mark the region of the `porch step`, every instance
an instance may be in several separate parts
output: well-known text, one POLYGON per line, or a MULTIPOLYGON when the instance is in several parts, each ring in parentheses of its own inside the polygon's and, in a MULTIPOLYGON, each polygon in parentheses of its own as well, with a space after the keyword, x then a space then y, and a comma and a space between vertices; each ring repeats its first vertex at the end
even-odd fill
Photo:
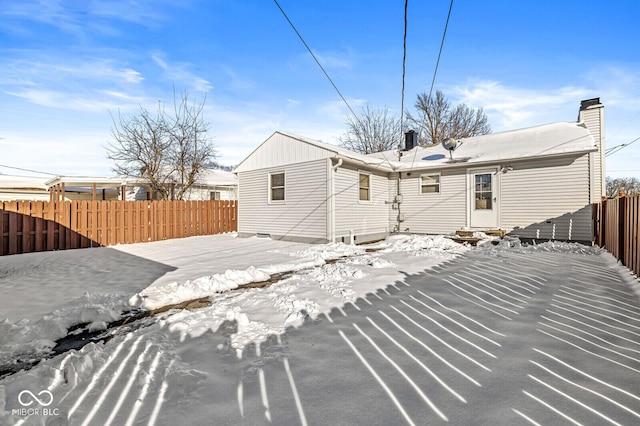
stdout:
POLYGON ((500 237, 504 237, 506 234, 506 230, 500 229, 494 229, 490 230, 457 230, 455 234, 461 237, 473 237, 474 232, 481 232, 489 236, 500 237))
POLYGON ((462 244, 469 244, 473 246, 476 246, 478 242, 482 240, 482 238, 480 238, 469 236, 445 236, 445 237, 454 241, 455 242, 462 244))

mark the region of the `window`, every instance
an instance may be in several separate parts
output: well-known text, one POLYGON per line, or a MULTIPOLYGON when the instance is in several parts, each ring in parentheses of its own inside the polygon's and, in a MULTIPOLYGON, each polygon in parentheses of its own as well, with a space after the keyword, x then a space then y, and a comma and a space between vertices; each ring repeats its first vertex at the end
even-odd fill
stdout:
POLYGON ((359 201, 370 201, 370 174, 359 172, 359 201))
POLYGON ((430 175, 421 175, 420 180, 421 190, 420 188, 420 193, 423 194, 440 193, 440 174, 432 174, 430 175))
POLYGON ((271 202, 285 202, 285 174, 283 171, 278 173, 272 173, 269 175, 270 179, 269 187, 270 185, 269 200, 271 202))
POLYGON ((493 196, 492 191, 492 175, 489 173, 485 174, 475 174, 475 210, 492 210, 492 200, 493 196))
POLYGON ((210 194, 210 200, 219 200, 221 199, 221 195, 220 191, 211 191, 210 194))

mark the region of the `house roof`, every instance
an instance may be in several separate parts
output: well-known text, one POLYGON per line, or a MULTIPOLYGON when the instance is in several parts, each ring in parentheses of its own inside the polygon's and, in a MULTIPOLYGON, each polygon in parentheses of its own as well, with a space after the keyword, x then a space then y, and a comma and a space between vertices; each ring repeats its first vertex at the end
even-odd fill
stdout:
MULTIPOLYGON (((320 149, 326 157, 341 159, 389 171, 398 170, 457 167, 471 165, 480 165, 508 161, 584 153, 598 150, 596 143, 591 133, 584 124, 575 122, 559 122, 538 126, 460 139, 457 147, 452 154, 440 144, 427 147, 419 147, 403 152, 398 160, 398 150, 393 150, 363 155, 337 146, 301 136, 281 131, 274 132, 268 139, 259 146, 236 167, 234 173, 257 167, 254 158, 261 149, 277 137, 283 137, 320 149)), ((280 159, 287 153, 278 152, 280 159)))
POLYGON ((48 187, 45 183, 49 178, 47 177, 17 176, 0 174, 0 189, 35 189, 47 191, 48 187))
MULTIPOLYGON (((418 147, 407 151, 403 151, 399 161, 394 162, 398 169, 439 168, 457 165, 482 164, 533 158, 545 157, 597 151, 595 140, 589 130, 581 123, 561 122, 550 124, 462 139, 458 140, 458 146, 451 155, 440 143, 429 147, 418 147)), ((398 151, 386 151, 367 155, 374 158, 389 158, 393 156, 397 159, 398 151)))
POLYGON ((201 183, 208 186, 238 186, 238 181, 237 176, 233 173, 228 171, 216 169, 206 169, 202 174, 200 180, 201 183))
POLYGON ((66 187, 90 187, 95 183, 97 188, 101 189, 112 188, 116 188, 125 185, 130 186, 139 184, 143 182, 142 178, 120 177, 108 177, 74 176, 57 176, 46 181, 45 186, 50 187, 64 183, 66 187))
MULTIPOLYGON (((101 189, 112 188, 117 188, 123 185, 130 186, 137 186, 149 184, 145 178, 128 176, 114 177, 78 176, 58 176, 44 181, 45 189, 58 184, 64 183, 66 187, 90 187, 95 183, 97 188, 101 189)), ((233 173, 221 170, 207 169, 201 175, 200 185, 211 186, 232 186, 237 185, 237 178, 233 173)))
MULTIPOLYGON (((260 145, 240 163, 234 168, 234 173, 236 173, 255 168, 256 166, 251 164, 253 159, 259 154, 258 152, 262 150, 279 137, 283 137, 288 140, 299 142, 318 149, 324 153, 321 157, 341 159, 366 165, 373 167, 387 169, 391 170, 389 161, 383 157, 381 158, 375 158, 348 150, 335 145, 286 132, 280 131, 276 131, 260 145)), ((278 155, 280 161, 286 161, 282 159, 288 153, 284 152, 285 155, 278 155)))

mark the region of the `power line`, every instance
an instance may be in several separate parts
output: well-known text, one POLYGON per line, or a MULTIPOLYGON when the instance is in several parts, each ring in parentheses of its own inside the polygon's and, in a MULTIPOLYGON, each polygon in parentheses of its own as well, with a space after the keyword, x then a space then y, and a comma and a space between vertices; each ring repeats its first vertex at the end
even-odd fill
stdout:
POLYGON ((5 168, 18 170, 23 171, 48 175, 55 176, 59 176, 59 174, 52 173, 22 168, 9 166, 1 164, 0 163, 0 167, 5 168))
MULTIPOLYGON (((453 0, 451 0, 445 25, 437 59, 431 84, 427 101, 431 101, 432 93, 434 87, 440 60, 445 40, 447 31, 448 25, 450 18, 453 5, 453 0)), ((415 158, 417 154, 417 149, 416 149, 413 156, 412 163, 412 168, 415 161, 415 158)))
POLYGON ((437 73, 441 56, 448 26, 452 9, 453 4, 453 0, 451 0, 447 18, 445 25, 440 47, 435 68, 433 76, 429 93, 429 99, 431 98, 432 92, 434 86, 437 73))
POLYGON ((639 137, 628 143, 624 143, 607 149, 605 151, 605 157, 609 156, 618 152, 626 147, 627 147, 640 140, 640 137, 639 137))
POLYGON ((404 134, 404 110, 405 88, 406 61, 407 43, 407 31, 408 21, 407 17, 408 13, 408 0, 405 0, 404 15, 404 24, 403 47, 402 74, 401 102, 400 132, 399 153, 400 154, 403 132, 404 134))
POLYGON ((285 18, 299 38, 313 58, 331 84, 342 100, 354 116, 359 123, 360 121, 359 119, 347 101, 331 78, 308 45, 287 15, 280 5, 277 0, 273 0, 285 18))
MULTIPOLYGON (((357 122, 364 128, 364 126, 362 122, 358 116, 351 107, 347 101, 322 65, 313 52, 302 36, 280 5, 277 0, 274 0, 274 2, 285 18, 306 48, 333 87, 349 110, 357 122)), ((381 152, 384 159, 389 165, 393 167, 390 161, 383 152, 381 152)), ((376 168, 380 166, 378 165, 376 168)))

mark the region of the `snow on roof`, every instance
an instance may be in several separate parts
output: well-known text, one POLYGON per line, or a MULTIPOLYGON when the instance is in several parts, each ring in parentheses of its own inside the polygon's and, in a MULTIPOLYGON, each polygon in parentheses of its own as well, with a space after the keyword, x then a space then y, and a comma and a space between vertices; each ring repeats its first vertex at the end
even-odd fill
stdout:
POLYGON ((17 176, 0 174, 0 188, 9 189, 38 189, 47 190, 48 188, 45 182, 51 178, 47 177, 19 176, 17 176))
MULTIPOLYGON (((97 176, 57 176, 53 178, 46 178, 43 180, 45 189, 58 184, 63 183, 68 186, 86 187, 91 186, 95 183, 97 188, 115 188, 124 185, 131 186, 144 185, 148 184, 148 180, 144 177, 126 176, 99 177, 97 176)), ((233 173, 221 170, 209 169, 205 169, 201 176, 201 182, 208 186, 214 186, 218 185, 225 186, 233 186, 237 185, 237 178, 233 173)))
POLYGON ((132 184, 137 178, 115 177, 78 176, 57 176, 46 181, 47 188, 55 185, 64 183, 68 187, 86 187, 91 186, 95 183, 97 188, 115 188, 124 185, 132 184))
POLYGON ((238 182, 237 178, 235 174, 231 172, 217 169, 207 169, 203 171, 200 180, 205 184, 211 186, 237 186, 238 182))
MULTIPOLYGON (((408 151, 403 151, 398 165, 400 169, 441 167, 457 164, 474 164, 551 156, 594 151, 597 149, 593 136, 585 126, 579 123, 561 122, 527 128, 461 139, 451 158, 449 151, 439 144, 428 147, 418 147, 408 151)), ((387 151, 383 153, 368 154, 374 158, 388 158, 397 155, 397 151, 387 151)))

